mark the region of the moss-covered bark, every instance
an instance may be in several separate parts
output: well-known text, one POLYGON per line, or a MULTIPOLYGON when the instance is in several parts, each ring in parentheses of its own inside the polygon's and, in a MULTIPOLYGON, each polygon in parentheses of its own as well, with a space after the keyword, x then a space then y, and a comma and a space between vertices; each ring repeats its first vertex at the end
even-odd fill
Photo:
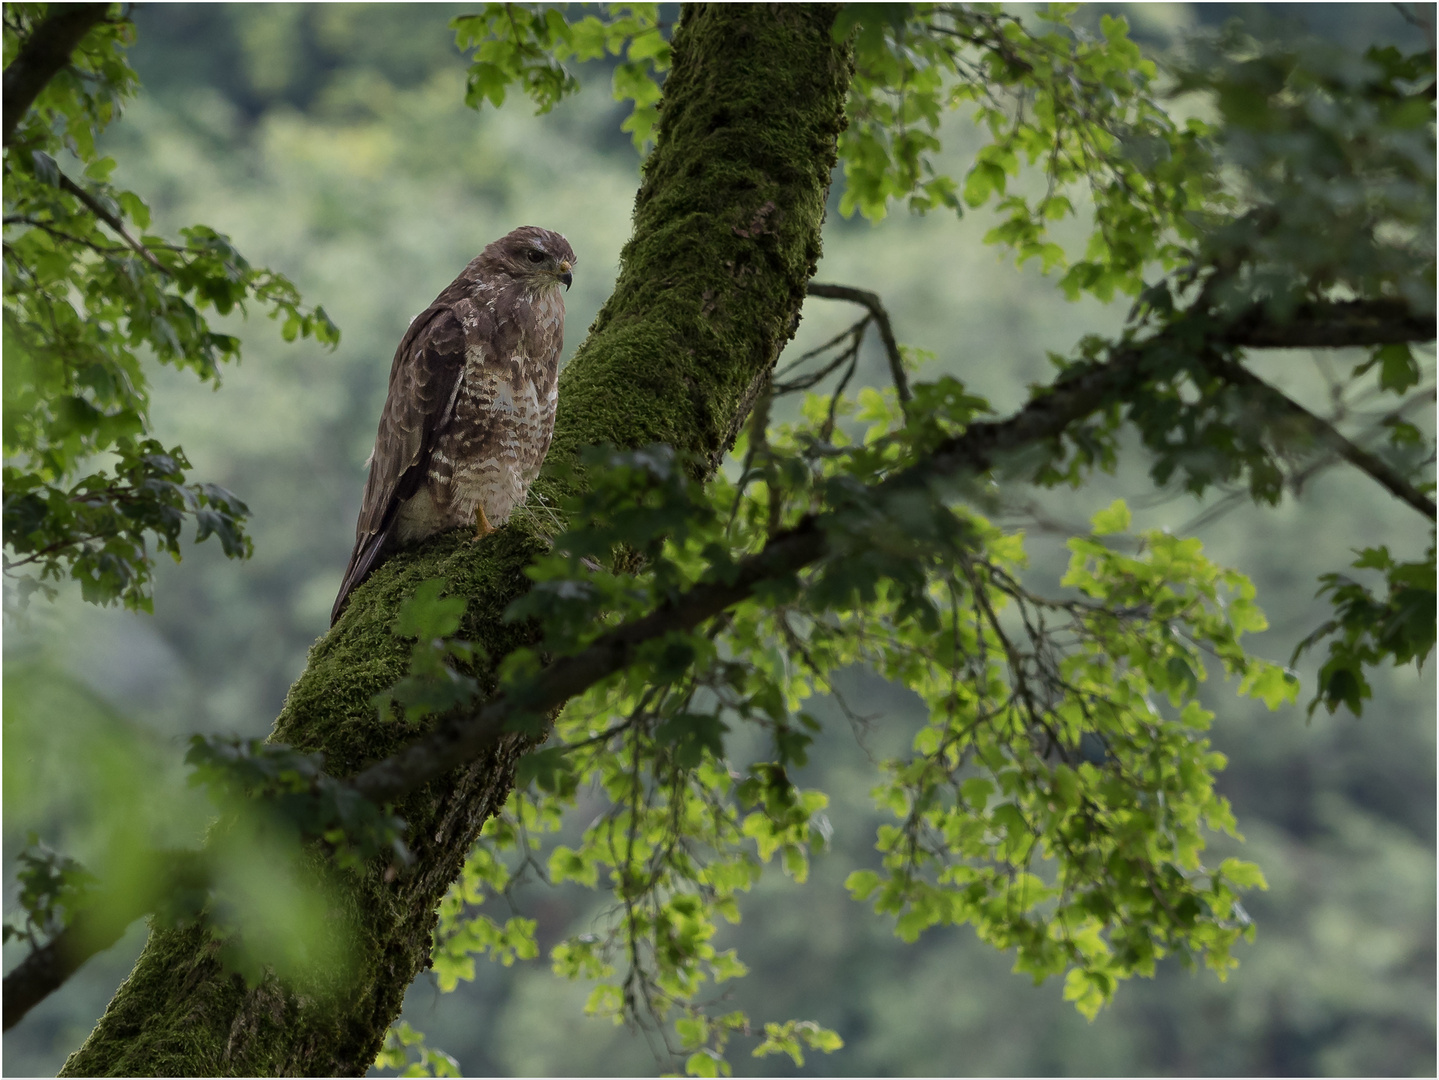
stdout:
MULTIPOLYGON (((562 377, 552 460, 601 441, 629 447, 664 441, 717 465, 794 326, 820 250, 820 229, 849 73, 845 50, 831 41, 832 6, 688 5, 676 33, 655 151, 646 167, 617 287, 562 377)), ((362 875, 345 875, 333 891, 333 923, 351 933, 350 965, 295 987, 270 979, 252 990, 224 969, 204 928, 156 932, 91 1037, 67 1062, 63 1075, 361 1075, 372 1062, 414 976, 427 965, 436 906, 458 872, 483 822, 504 803, 523 744, 515 741, 403 800, 397 809, 409 824, 416 865, 397 876, 378 865, 362 875)), ((342 620, 314 649, 276 724, 274 738, 326 754, 331 770, 342 776, 397 749, 414 731, 378 722, 369 700, 403 674, 409 648, 388 630, 399 604, 424 580, 441 576, 470 601, 461 634, 499 658, 526 638, 526 629, 500 621, 507 604, 526 586, 522 567, 546 544, 532 517, 518 519, 478 544, 455 532, 392 558, 355 592, 342 620)), ((538 494, 559 495, 555 482, 541 478, 538 494)))

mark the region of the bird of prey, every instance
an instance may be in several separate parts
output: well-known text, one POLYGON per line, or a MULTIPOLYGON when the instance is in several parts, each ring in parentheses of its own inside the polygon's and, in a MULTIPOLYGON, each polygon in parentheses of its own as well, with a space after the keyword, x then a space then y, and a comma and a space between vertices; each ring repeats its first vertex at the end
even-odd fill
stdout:
POLYGON ((550 444, 556 410, 558 363, 562 347, 564 302, 558 286, 570 287, 576 258, 565 236, 527 225, 489 244, 408 328, 395 353, 356 530, 356 542, 330 618, 333 626, 351 592, 390 551, 450 528, 473 525, 480 537, 506 522, 535 479, 550 444))

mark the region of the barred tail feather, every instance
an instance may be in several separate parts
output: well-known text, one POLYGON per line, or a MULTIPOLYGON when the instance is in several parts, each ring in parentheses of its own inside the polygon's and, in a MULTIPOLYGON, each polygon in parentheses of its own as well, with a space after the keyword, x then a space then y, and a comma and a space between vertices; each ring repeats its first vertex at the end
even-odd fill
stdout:
POLYGON ((348 565, 332 611, 330 623, 332 627, 338 620, 350 593, 361 584, 378 562, 389 536, 391 524, 387 522, 385 526, 378 532, 357 543, 348 565))

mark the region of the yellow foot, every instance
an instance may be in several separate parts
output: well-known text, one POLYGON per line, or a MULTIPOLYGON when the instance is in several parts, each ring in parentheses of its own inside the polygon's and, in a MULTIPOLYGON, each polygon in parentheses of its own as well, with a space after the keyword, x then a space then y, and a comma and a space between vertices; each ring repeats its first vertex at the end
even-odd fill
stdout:
POLYGON ((476 520, 477 530, 474 539, 479 540, 496 529, 489 523, 484 511, 483 506, 478 506, 476 512, 476 520))

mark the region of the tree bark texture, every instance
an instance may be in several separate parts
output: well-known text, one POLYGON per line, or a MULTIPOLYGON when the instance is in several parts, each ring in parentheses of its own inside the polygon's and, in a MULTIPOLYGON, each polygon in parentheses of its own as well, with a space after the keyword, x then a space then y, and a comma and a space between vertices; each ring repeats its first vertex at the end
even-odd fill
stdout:
MULTIPOLYGON (((670 443, 712 470, 726 452, 794 327, 820 252, 820 230, 850 72, 847 49, 832 40, 833 6, 688 5, 675 32, 655 150, 646 165, 616 288, 562 378, 551 460, 572 458, 584 445, 670 443)), ((329 918, 350 962, 294 986, 271 976, 252 989, 219 962, 218 945, 203 925, 183 930, 155 929, 134 970, 87 1041, 67 1062, 62 1075, 362 1075, 372 1063, 414 977, 428 965, 437 904, 459 873, 483 823, 502 806, 512 787, 515 762, 530 744, 514 735, 489 754, 399 801, 395 809, 407 821, 415 865, 396 874, 380 863, 359 874, 315 871, 328 878, 329 918)), ((529 585, 522 569, 546 544, 543 515, 517 514, 511 524, 479 542, 456 530, 393 557, 356 590, 343 618, 315 647, 275 726, 273 738, 325 755, 330 772, 345 777, 396 750, 419 732, 399 721, 379 721, 370 698, 405 674, 410 646, 390 631, 398 607, 423 580, 441 577, 470 602, 459 634, 498 658, 531 639, 530 628, 501 621, 506 606, 529 585)), ((530 496, 554 506, 564 493, 560 482, 543 475, 530 496)), ((493 690, 491 670, 475 672, 493 690)))

